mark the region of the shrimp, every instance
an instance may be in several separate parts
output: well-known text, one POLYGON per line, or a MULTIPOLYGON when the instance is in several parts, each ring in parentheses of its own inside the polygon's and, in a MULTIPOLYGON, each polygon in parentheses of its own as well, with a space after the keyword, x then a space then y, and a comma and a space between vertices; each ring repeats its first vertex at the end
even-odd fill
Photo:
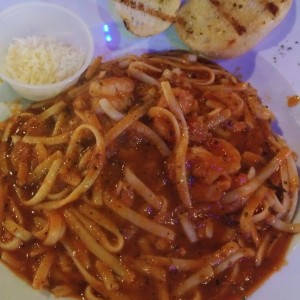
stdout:
POLYGON ((239 171, 241 167, 241 156, 238 150, 230 143, 222 139, 215 138, 206 142, 205 147, 194 147, 190 148, 187 157, 189 163, 191 174, 194 179, 192 190, 197 190, 197 193, 193 193, 199 195, 199 189, 201 189, 201 194, 204 201, 219 201, 224 191, 228 190, 230 188, 232 180, 231 176, 239 171))
MULTIPOLYGON (((176 134, 174 134, 174 123, 172 126, 173 120, 172 122, 172 117, 168 116, 168 119, 166 115, 163 118, 162 114, 156 114, 154 117, 152 114, 153 120, 153 126, 156 132, 167 141, 171 143, 175 143, 176 139, 176 134)), ((191 92, 178 88, 173 88, 172 90, 177 101, 184 115, 187 115, 194 112, 198 112, 198 103, 191 92)), ((167 104, 166 100, 163 95, 158 102, 157 107, 163 109, 167 108, 167 104)))
POLYGON ((97 81, 92 82, 89 87, 89 95, 93 98, 102 99, 100 98, 105 98, 119 111, 123 111, 127 109, 132 104, 134 88, 135 88, 135 84, 133 80, 129 78, 111 77, 109 78, 103 78, 97 81))
POLYGON ((232 144, 228 142, 223 139, 215 138, 210 140, 206 143, 206 147, 193 147, 188 155, 191 158, 192 172, 194 176, 204 178, 205 183, 209 184, 215 181, 218 177, 222 175, 227 174, 231 175, 236 173, 240 169, 241 165, 241 156, 239 152, 232 144))
MULTIPOLYGON (((185 115, 189 114, 193 112, 197 112, 199 108, 198 106, 198 102, 195 98, 193 94, 189 91, 179 88, 173 88, 172 90, 174 95, 179 104, 180 108, 181 108, 184 115, 185 115)), ((167 105, 164 96, 162 96, 159 101, 158 107, 159 106, 166 107, 167 105)))
POLYGON ((198 180, 194 180, 196 181, 191 185, 190 192, 192 199, 196 201, 213 202, 219 201, 221 198, 224 192, 229 189, 232 183, 232 178, 228 175, 221 175, 216 181, 211 184, 206 184, 198 180))
POLYGON ((243 113, 244 107, 244 101, 238 94, 233 91, 206 91, 204 95, 205 98, 216 101, 223 105, 230 110, 232 116, 238 117, 239 116, 243 113))

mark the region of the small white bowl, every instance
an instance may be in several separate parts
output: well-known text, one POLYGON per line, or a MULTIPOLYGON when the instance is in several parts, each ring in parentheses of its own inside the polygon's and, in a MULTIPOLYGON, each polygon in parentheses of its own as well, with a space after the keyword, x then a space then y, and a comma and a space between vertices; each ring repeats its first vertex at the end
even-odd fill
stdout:
POLYGON ((86 69, 92 61, 94 54, 94 42, 93 37, 89 29, 83 21, 74 13, 58 5, 40 2, 31 2, 26 4, 15 5, 5 10, 0 13, 0 77, 9 84, 12 89, 23 98, 35 101, 47 99, 57 95, 76 83, 80 76, 86 69), (83 52, 85 58, 82 66, 78 71, 68 78, 61 81, 49 84, 29 84, 9 77, 3 73, 3 68, 8 48, 14 41, 14 38, 25 38, 30 36, 47 37, 55 38, 58 42, 65 43, 83 52))

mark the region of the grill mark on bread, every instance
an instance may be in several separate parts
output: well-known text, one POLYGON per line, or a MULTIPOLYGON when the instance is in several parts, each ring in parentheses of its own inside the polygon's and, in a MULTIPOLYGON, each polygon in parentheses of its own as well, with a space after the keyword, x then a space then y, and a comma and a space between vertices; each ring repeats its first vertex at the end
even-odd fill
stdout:
POLYGON ((126 6, 139 11, 143 12, 152 16, 168 22, 173 23, 176 21, 176 16, 172 16, 164 13, 161 11, 156 10, 150 7, 145 6, 143 3, 137 2, 133 0, 118 0, 119 3, 126 5, 126 6))
POLYGON ((279 7, 273 2, 269 1, 266 3, 266 7, 269 12, 270 12, 275 18, 279 10, 279 7))
POLYGON ((247 32, 246 27, 239 23, 237 19, 224 10, 222 6, 218 0, 210 0, 211 4, 213 4, 217 10, 219 14, 229 22, 236 32, 240 36, 246 33, 247 32))
POLYGON ((267 11, 273 15, 273 17, 277 17, 281 12, 281 11, 285 5, 291 5, 289 4, 293 1, 285 0, 277 1, 277 5, 276 2, 276 1, 265 0, 261 0, 262 5, 263 4, 267 11))

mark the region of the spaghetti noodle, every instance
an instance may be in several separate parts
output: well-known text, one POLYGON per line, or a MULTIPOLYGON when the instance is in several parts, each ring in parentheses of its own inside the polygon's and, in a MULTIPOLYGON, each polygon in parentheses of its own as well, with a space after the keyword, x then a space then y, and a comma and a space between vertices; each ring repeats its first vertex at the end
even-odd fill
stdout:
POLYGON ((58 297, 69 296, 82 297, 87 300, 102 299, 156 299, 160 300, 183 299, 240 299, 251 292, 282 261, 292 233, 300 232, 300 226, 291 224, 297 206, 298 178, 294 152, 271 130, 272 113, 262 105, 255 91, 249 84, 240 82, 231 74, 216 65, 183 52, 168 52, 139 56, 130 56, 106 62, 96 59, 76 86, 53 99, 33 104, 25 111, 1 123, 0 163, 1 171, 0 182, 1 260, 31 283, 35 289, 47 289, 58 297))

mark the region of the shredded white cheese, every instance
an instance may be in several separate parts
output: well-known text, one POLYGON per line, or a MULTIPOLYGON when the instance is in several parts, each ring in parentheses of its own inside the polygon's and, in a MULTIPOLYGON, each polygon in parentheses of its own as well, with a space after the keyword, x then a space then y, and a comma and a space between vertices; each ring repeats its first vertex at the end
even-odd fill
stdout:
POLYGON ((45 37, 29 36, 25 38, 15 38, 13 42, 8 48, 8 52, 5 58, 4 69, 6 75, 12 78, 17 79, 25 83, 34 84, 45 84, 54 83, 68 78, 81 68, 84 62, 84 56, 83 52, 67 44, 58 41, 51 37, 45 37))

